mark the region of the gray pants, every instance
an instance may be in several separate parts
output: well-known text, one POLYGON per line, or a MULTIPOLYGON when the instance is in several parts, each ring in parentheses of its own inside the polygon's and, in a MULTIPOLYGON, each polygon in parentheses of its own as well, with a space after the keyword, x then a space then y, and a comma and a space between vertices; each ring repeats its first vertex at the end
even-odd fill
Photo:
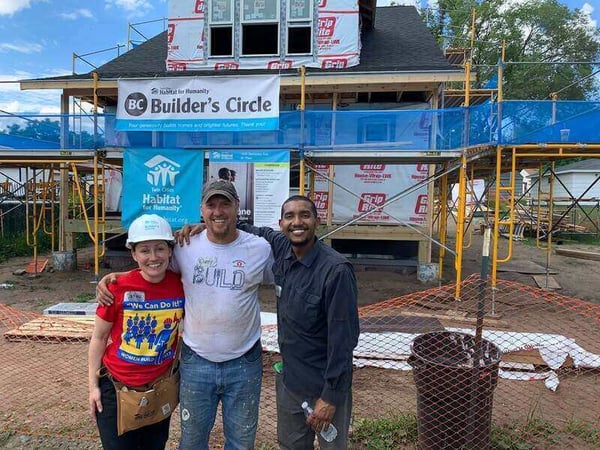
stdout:
MULTIPOLYGON (((277 427, 280 450, 305 450, 314 449, 315 433, 306 423, 306 418, 300 404, 305 400, 313 407, 318 397, 299 398, 296 394, 290 393, 283 384, 282 375, 276 374, 276 381, 277 427)), ((351 390, 349 390, 343 402, 336 407, 333 423, 338 431, 337 437, 331 442, 327 442, 317 433, 319 444, 321 450, 343 450, 347 449, 348 432, 350 423, 352 404, 351 390)))

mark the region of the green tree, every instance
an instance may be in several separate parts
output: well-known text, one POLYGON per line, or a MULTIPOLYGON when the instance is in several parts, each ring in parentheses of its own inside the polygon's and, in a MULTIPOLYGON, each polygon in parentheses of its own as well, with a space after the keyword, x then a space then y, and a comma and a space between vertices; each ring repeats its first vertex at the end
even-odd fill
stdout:
POLYGON ((58 142, 60 135, 60 129, 58 121, 53 121, 48 118, 41 120, 33 119, 27 121, 25 126, 23 127, 17 123, 6 126, 6 134, 15 135, 40 140, 54 142, 58 142))
MULTIPOLYGON (((32 119, 27 121, 24 127, 17 123, 6 126, 4 133, 7 134, 25 137, 42 141, 55 142, 60 142, 60 122, 46 118, 42 120, 32 119)), ((75 148, 90 149, 94 147, 94 139, 92 134, 84 130, 79 132, 69 131, 69 148, 75 148)))
POLYGON ((478 87, 485 85, 496 73, 501 50, 502 40, 506 42, 504 81, 504 95, 506 99, 547 99, 550 93, 562 90, 560 99, 586 99, 598 95, 600 88, 595 78, 591 76, 599 67, 590 64, 600 58, 600 30, 591 26, 585 15, 579 10, 571 11, 556 0, 530 0, 522 3, 510 2, 503 0, 438 0, 439 10, 423 10, 423 18, 441 46, 464 48, 470 47, 472 14, 475 9, 474 42, 472 50, 473 69, 477 72, 478 87))

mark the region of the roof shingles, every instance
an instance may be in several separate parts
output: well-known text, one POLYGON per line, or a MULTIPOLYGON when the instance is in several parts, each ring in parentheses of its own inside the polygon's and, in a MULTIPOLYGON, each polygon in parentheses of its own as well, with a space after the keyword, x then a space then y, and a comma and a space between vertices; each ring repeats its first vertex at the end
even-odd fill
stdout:
MULTIPOLYGON (((414 7, 410 6, 377 7, 375 28, 362 33, 362 47, 359 65, 342 70, 326 69, 308 69, 312 72, 322 73, 327 72, 347 73, 366 72, 404 72, 449 71, 456 70, 446 60, 441 50, 414 7)), ((145 78, 160 77, 222 75, 228 71, 216 72, 212 70, 177 72, 166 71, 167 45, 167 33, 163 32, 140 45, 112 60, 95 70, 101 79, 122 78, 145 78)), ((92 72, 84 74, 78 74, 60 77, 45 78, 44 80, 62 80, 91 79, 92 72)), ((244 70, 243 73, 248 74, 266 73, 266 70, 244 70)), ((293 70, 287 72, 294 73, 297 71, 293 70)))

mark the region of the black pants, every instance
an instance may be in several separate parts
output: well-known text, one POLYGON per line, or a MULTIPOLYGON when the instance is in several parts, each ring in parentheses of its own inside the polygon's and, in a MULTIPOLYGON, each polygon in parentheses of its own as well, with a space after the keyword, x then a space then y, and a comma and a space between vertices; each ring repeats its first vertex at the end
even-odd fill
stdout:
MULTIPOLYGON (((280 373, 276 375, 277 432, 280 450, 314 450, 315 433, 306 423, 306 418, 301 407, 302 401, 307 401, 312 407, 318 398, 310 395, 303 397, 291 393, 283 383, 283 377, 280 373)), ((331 442, 326 442, 318 433, 319 449, 324 450, 346 450, 348 446, 348 437, 352 406, 352 393, 349 389, 341 404, 337 405, 332 422, 338 430, 338 436, 331 442)))
POLYGON ((107 450, 164 450, 169 436, 170 417, 158 423, 127 432, 118 437, 117 426, 117 409, 116 392, 113 383, 108 377, 105 376, 100 378, 99 383, 101 391, 101 399, 103 407, 103 413, 96 413, 97 423, 103 448, 107 450))

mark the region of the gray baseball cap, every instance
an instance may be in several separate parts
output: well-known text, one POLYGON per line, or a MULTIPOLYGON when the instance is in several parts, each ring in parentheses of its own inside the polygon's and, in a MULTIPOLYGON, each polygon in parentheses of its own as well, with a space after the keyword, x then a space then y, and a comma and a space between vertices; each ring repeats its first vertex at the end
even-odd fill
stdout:
POLYGON ((231 182, 223 180, 218 180, 210 182, 204 185, 202 192, 202 202, 204 203, 209 200, 212 196, 217 195, 221 195, 227 198, 232 202, 239 200, 239 198, 234 185, 231 182))

